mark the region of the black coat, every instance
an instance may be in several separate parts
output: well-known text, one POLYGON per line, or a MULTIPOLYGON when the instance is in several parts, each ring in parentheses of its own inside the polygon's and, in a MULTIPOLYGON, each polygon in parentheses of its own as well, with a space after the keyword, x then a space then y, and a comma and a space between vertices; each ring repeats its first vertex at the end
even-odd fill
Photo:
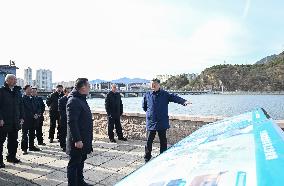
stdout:
POLYGON ((46 103, 49 108, 50 115, 52 116, 59 117, 58 106, 58 100, 64 96, 64 94, 62 93, 59 94, 58 92, 55 92, 51 94, 47 97, 46 103))
POLYGON ((105 108, 107 113, 109 117, 118 118, 122 115, 123 111, 123 106, 120 93, 117 92, 115 93, 111 91, 111 92, 108 93, 106 98, 105 101, 105 108))
POLYGON ((40 115, 41 113, 40 120, 44 121, 42 120, 44 120, 44 115, 43 117, 45 110, 45 104, 42 98, 37 96, 33 97, 35 98, 36 103, 40 109, 40 115))
POLYGON ((39 119, 40 118, 36 119, 34 117, 35 114, 40 115, 41 113, 41 111, 38 102, 37 104, 37 100, 33 97, 28 96, 24 95, 23 97, 24 113, 25 113, 24 118, 24 123, 22 127, 24 129, 34 129, 38 127, 39 119))
POLYGON ((0 88, 0 120, 4 120, 4 127, 0 127, 0 131, 1 130, 8 132, 15 130, 20 130, 20 119, 24 119, 24 113, 23 109, 22 96, 20 91, 22 87, 16 86, 14 88, 12 92, 6 83, 5 83, 3 87, 0 88))
POLYGON ((68 99, 67 96, 65 96, 60 99, 59 100, 58 110, 60 115, 60 122, 61 120, 60 124, 62 128, 63 125, 64 127, 67 125, 67 121, 66 108, 67 103, 68 99))
POLYGON ((81 94, 76 90, 75 89, 69 94, 68 99, 68 101, 66 106, 67 120, 67 136, 66 153, 72 155, 72 154, 81 153, 87 154, 91 153, 92 149, 93 131, 93 127, 92 114, 89 106, 86 100, 86 96, 81 94), (83 143, 83 149, 81 149, 75 148, 75 142, 79 142, 77 141, 82 141, 83 143))

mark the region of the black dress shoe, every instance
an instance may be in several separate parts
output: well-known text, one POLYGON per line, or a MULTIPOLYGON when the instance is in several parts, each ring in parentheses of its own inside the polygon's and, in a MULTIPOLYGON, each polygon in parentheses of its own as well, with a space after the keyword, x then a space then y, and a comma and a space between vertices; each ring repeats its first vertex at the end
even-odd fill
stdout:
POLYGON ((146 155, 144 156, 145 164, 151 160, 152 156, 153 155, 148 156, 150 155, 146 155))
POLYGON ((125 141, 127 141, 127 138, 123 137, 119 138, 118 139, 118 140, 125 141))
POLYGON ((145 164, 146 164, 152 159, 143 159, 145 160, 145 164))
POLYGON ((15 158, 7 158, 7 162, 12 163, 20 163, 21 161, 19 159, 15 158))
POLYGON ((26 149, 24 152, 23 150, 23 155, 27 155, 28 153, 26 149))
POLYGON ((0 162, 0 168, 5 168, 5 164, 2 162, 0 162))
POLYGON ((30 147, 29 150, 32 151, 42 151, 38 148, 36 147, 30 147))
POLYGON ((110 142, 115 143, 116 143, 116 140, 114 139, 110 139, 110 142))
POLYGON ((53 139, 50 139, 50 143, 53 143, 53 139))
POLYGON ((80 186, 93 186, 95 185, 89 184, 88 183, 84 181, 82 182, 81 182, 77 185, 80 186))
POLYGON ((38 143, 38 145, 45 146, 46 146, 46 144, 42 142, 43 143, 38 143))

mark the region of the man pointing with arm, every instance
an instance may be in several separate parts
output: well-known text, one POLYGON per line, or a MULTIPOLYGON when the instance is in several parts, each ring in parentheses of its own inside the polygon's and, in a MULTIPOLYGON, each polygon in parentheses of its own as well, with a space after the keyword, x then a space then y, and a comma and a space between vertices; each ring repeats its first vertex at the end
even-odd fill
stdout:
POLYGON ((152 144, 154 139, 157 132, 160 140, 160 154, 167 150, 167 144, 166 131, 170 128, 169 121, 168 110, 168 106, 169 102, 174 102, 186 106, 192 103, 174 94, 172 94, 160 88, 160 80, 154 78, 151 82, 151 88, 152 90, 146 93, 143 98, 142 107, 146 114, 146 120, 147 138, 147 142, 145 146, 145 153, 144 158, 147 163, 151 158, 152 144))

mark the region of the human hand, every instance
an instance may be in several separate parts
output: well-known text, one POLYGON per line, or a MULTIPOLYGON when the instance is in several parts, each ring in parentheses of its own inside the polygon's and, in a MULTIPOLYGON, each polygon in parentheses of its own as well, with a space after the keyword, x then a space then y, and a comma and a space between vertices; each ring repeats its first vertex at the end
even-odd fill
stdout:
POLYGON ((79 142, 75 142, 75 147, 81 149, 83 148, 83 144, 82 141, 77 141, 79 142))
POLYGON ((20 125, 23 125, 24 121, 24 119, 20 119, 20 125))
POLYGON ((4 125, 4 120, 0 120, 0 127, 3 127, 4 125))
POLYGON ((186 101, 184 104, 184 106, 187 106, 193 104, 189 101, 186 101))

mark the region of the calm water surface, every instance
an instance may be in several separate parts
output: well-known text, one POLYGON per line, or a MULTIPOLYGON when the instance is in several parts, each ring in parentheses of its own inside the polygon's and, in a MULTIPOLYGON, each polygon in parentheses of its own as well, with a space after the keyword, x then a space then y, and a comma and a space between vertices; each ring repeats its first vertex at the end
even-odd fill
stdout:
MULTIPOLYGON (((172 103, 169 104, 169 111, 171 115, 199 115, 208 116, 212 115, 219 116, 232 116, 240 114, 251 110, 255 108, 260 107, 264 108, 270 115, 274 119, 284 119, 284 95, 186 95, 181 97, 191 101, 193 104, 187 107, 180 105, 172 103)), ((142 97, 137 97, 133 98, 122 98, 123 103, 124 107, 124 112, 143 113, 142 106, 142 97)), ((104 111, 104 99, 96 98, 88 100, 90 106, 92 110, 100 111, 104 111)))

